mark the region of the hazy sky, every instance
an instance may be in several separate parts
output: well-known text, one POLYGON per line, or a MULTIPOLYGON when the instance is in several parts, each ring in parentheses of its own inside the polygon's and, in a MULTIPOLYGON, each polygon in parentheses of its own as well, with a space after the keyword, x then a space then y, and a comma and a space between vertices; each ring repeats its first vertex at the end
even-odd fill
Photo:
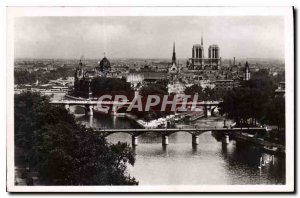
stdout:
POLYGON ((176 41, 176 53, 178 58, 186 58, 191 57, 191 53, 192 45, 201 42, 201 32, 203 32, 205 53, 206 58, 209 44, 218 44, 220 48, 220 55, 224 58, 231 58, 234 56, 238 58, 284 58, 284 22, 282 17, 241 17, 238 16, 234 17, 24 17, 16 19, 15 28, 15 58, 79 58, 83 55, 87 58, 102 58, 105 51, 107 58, 171 58, 173 41, 176 41))

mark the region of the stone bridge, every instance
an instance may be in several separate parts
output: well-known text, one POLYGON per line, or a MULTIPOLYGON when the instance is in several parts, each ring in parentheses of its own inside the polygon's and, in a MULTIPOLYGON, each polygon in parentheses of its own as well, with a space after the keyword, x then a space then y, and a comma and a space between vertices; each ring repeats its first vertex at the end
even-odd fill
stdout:
POLYGON ((96 132, 105 137, 115 133, 126 133, 131 135, 132 137, 132 146, 136 146, 138 143, 138 136, 142 135, 143 134, 152 132, 153 133, 157 133, 162 136, 162 144, 164 145, 168 145, 168 136, 174 133, 181 132, 186 132, 192 135, 192 145, 198 145, 199 143, 199 135, 206 132, 216 132, 221 134, 223 138, 223 143, 229 143, 229 135, 233 134, 234 133, 249 132, 254 133, 264 133, 266 132, 266 128, 261 128, 257 127, 255 128, 190 128, 158 129, 101 129, 93 128, 93 131, 96 132))
MULTIPOLYGON (((92 116, 95 108, 97 105, 101 105, 112 106, 114 107, 110 110, 111 114, 115 115, 118 110, 118 108, 120 108, 123 106, 129 106, 130 102, 126 102, 126 103, 119 101, 121 102, 113 101, 101 101, 81 100, 54 100, 50 102, 50 104, 57 105, 64 105, 64 107, 68 110, 70 110, 70 106, 79 106, 83 108, 84 108, 86 115, 88 115, 92 116), (120 105, 119 107, 117 106, 120 105)), ((198 107, 204 107, 204 113, 205 117, 213 115, 214 110, 217 108, 222 101, 202 101, 197 103, 193 105, 195 105, 198 107)), ((188 102, 184 103, 182 102, 178 102, 177 105, 180 105, 184 104, 188 106, 192 106, 193 102, 188 102)))

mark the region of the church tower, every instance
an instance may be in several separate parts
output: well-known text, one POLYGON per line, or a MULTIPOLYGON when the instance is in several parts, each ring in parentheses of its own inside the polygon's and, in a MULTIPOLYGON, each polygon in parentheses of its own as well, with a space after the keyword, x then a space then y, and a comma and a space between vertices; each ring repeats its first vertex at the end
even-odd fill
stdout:
POLYGON ((175 40, 173 44, 173 48, 172 61, 172 65, 175 64, 176 64, 176 58, 175 45, 175 40))
MULTIPOLYGON (((204 59, 204 48, 203 39, 203 35, 201 32, 201 58, 204 59)), ((205 60, 202 60, 202 65, 204 61, 205 60)))
POLYGON ((83 64, 81 58, 80 61, 77 68, 76 67, 75 78, 81 79, 82 77, 83 79, 83 72, 84 74, 83 68, 83 64))
POLYGON ((175 42, 174 40, 173 47, 172 61, 172 65, 169 69, 169 73, 174 74, 175 74, 179 71, 178 70, 176 63, 176 57, 175 46, 175 42))
POLYGON ((250 70, 248 62, 246 61, 245 67, 244 80, 248 81, 249 79, 250 81, 250 70))
POLYGON ((80 59, 79 63, 76 69, 74 77, 74 89, 75 93, 79 91, 78 90, 80 89, 80 82, 83 78, 84 76, 83 65, 81 59, 80 59))

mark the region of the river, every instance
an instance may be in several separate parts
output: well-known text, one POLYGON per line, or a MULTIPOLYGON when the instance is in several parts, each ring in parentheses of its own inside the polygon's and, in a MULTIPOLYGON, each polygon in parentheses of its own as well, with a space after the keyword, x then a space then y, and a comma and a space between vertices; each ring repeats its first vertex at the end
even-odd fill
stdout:
MULTIPOLYGON (((258 168, 261 156, 267 162, 271 159, 271 155, 264 153, 260 148, 253 146, 246 146, 232 140, 229 144, 225 145, 215 139, 210 132, 204 133, 199 136, 199 146, 192 148, 192 138, 190 134, 183 132, 169 135, 169 145, 163 147, 161 143, 161 137, 153 133, 146 134, 138 137, 139 144, 134 150, 136 154, 136 161, 134 166, 128 165, 128 174, 136 178, 140 185, 205 185, 216 184, 220 185, 243 184, 285 184, 285 159, 280 157, 274 156, 274 161, 271 161, 260 169, 258 168)), ((80 116, 76 116, 77 121, 93 127, 110 128, 140 128, 135 122, 126 118, 118 118, 109 116, 97 115, 92 117, 86 116, 80 116)), ((223 119, 219 118, 211 118, 207 119, 200 119, 193 124, 204 127, 215 126, 219 127, 223 126, 223 119)), ((131 143, 131 138, 130 134, 118 133, 108 136, 108 142, 115 143, 119 141, 131 143)))

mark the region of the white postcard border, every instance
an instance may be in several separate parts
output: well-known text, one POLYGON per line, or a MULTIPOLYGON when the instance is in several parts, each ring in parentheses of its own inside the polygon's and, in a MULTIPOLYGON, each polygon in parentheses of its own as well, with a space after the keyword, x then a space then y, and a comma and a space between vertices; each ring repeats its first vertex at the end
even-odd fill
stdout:
POLYGON ((7 49, 6 54, 7 96, 7 190, 10 192, 284 192, 289 192, 294 191, 294 108, 294 40, 293 17, 293 7, 7 7, 7 26, 6 37, 7 49), (137 186, 15 186, 14 181, 14 88, 13 72, 14 60, 14 21, 16 17, 23 17, 26 16, 283 16, 285 19, 285 61, 286 83, 286 134, 288 134, 286 138, 286 185, 183 185, 137 186))

